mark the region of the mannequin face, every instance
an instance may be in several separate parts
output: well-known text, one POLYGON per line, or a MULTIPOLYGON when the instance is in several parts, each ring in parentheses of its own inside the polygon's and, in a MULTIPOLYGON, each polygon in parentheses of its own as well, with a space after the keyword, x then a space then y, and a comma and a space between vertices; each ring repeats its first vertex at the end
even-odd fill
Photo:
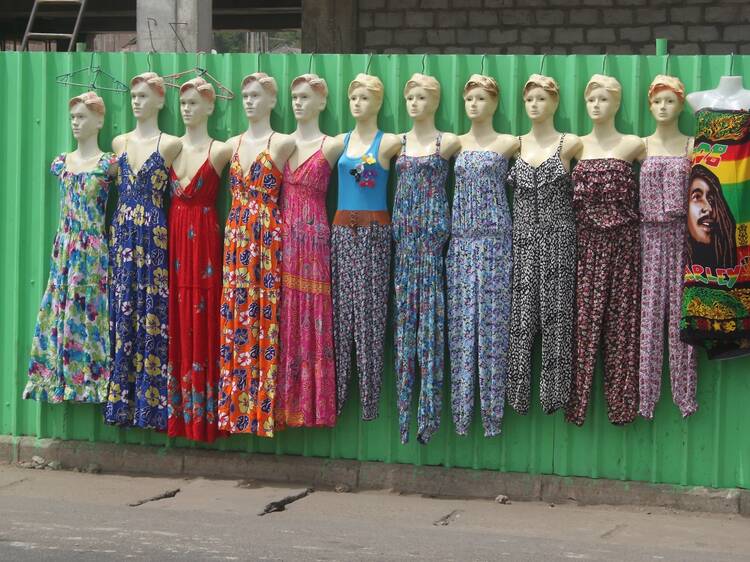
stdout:
POLYGON ((246 85, 242 91, 243 105, 245 113, 249 120, 255 120, 267 117, 275 106, 276 102, 276 97, 264 89, 262 85, 257 81, 253 81, 246 85))
POLYGON ((164 105, 164 97, 155 92, 149 85, 144 82, 140 82, 131 88, 131 105, 133 113, 137 120, 146 120, 155 116, 164 105))
POLYGON ((190 88, 180 95, 180 110, 183 121, 187 127, 199 125, 207 120, 214 110, 214 104, 204 97, 194 88, 190 88))
POLYGON ((464 96, 466 115, 473 121, 483 121, 487 119, 491 119, 497 108, 498 102, 497 98, 492 97, 486 90, 480 87, 476 87, 469 90, 464 96))
POLYGON ((588 114, 591 120, 595 122, 599 122, 606 121, 613 118, 619 108, 619 100, 616 99, 613 94, 604 88, 594 88, 586 98, 586 106, 588 114))
POLYGON ((303 81, 297 84, 292 90, 292 107, 296 121, 309 121, 317 118, 326 106, 326 98, 318 92, 313 89, 308 82, 303 81))
POLYGON ((415 86, 406 92, 405 96, 407 111, 409 115, 412 119, 417 119, 433 115, 437 109, 438 101, 436 94, 420 86, 415 86))
POLYGON ((532 122, 543 121, 553 116, 557 109, 559 102, 558 97, 549 93, 541 87, 531 87, 524 96, 524 101, 526 112, 532 122))
POLYGON ((688 230, 691 237, 700 244, 710 244, 712 241, 716 224, 716 218, 713 205, 714 205, 713 197, 711 193, 710 187, 702 178, 695 178, 690 185, 689 196, 688 223, 688 230))
POLYGON ((377 114, 382 103, 376 98, 375 94, 363 86, 359 86, 354 89, 349 96, 349 100, 350 112, 355 119, 365 119, 377 114))
POLYGON ((103 124, 104 119, 102 115, 92 111, 83 103, 77 103, 70 110, 71 127, 74 138, 79 141, 97 135, 103 124))
POLYGON ((650 110, 657 123, 668 123, 676 120, 679 116, 683 108, 683 103, 673 90, 665 89, 655 94, 650 100, 650 110))

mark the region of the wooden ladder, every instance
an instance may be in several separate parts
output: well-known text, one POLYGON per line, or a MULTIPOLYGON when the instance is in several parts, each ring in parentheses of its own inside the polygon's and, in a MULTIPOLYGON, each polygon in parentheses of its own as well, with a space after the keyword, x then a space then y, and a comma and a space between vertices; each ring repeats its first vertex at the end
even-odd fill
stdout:
POLYGON ((28 23, 23 38, 21 49, 22 51, 27 50, 29 40, 48 40, 69 39, 68 53, 73 51, 85 8, 86 0, 35 0, 32 9, 28 23), (78 11, 72 33, 40 33, 31 31, 38 9, 40 5, 78 5, 78 11))

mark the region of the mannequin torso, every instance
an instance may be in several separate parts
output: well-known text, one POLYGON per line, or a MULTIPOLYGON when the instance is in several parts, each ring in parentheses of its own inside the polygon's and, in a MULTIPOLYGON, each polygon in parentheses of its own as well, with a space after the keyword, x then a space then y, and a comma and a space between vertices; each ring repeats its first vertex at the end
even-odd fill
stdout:
MULTIPOLYGON (((375 115, 375 119, 358 120, 354 128, 351 133, 346 153, 349 158, 357 158, 363 155, 372 144, 379 129, 378 128, 375 115)), ((390 167, 390 161, 392 157, 396 155, 401 145, 398 136, 391 133, 384 133, 380 145, 378 153, 378 163, 387 171, 390 167)), ((334 140, 338 147, 340 143, 339 157, 343 151, 343 148, 346 137, 345 133, 337 136, 334 140)))
POLYGON ((577 160, 602 159, 608 159, 612 158, 622 160, 630 163, 643 153, 645 148, 644 142, 638 137, 634 135, 625 135, 615 130, 612 123, 612 127, 602 130, 595 125, 593 132, 580 138, 581 144, 579 151, 572 156, 577 160))
POLYGON ((265 151, 267 147, 271 159, 278 169, 283 169, 284 165, 296 148, 294 140, 291 135, 273 132, 269 123, 268 127, 259 127, 255 126, 250 130, 229 139, 227 143, 231 148, 232 155, 237 151, 241 169, 247 172, 260 153, 265 151))
POLYGON ((477 131, 473 125, 469 132, 458 137, 460 147, 460 151, 488 151, 497 153, 508 159, 518 150, 518 139, 513 136, 492 131, 484 133, 477 131))
POLYGON ((686 100, 694 112, 704 108, 719 109, 742 110, 750 110, 750 90, 744 89, 741 76, 722 76, 716 89, 690 93, 686 96, 686 100))
POLYGON ((125 152, 129 164, 134 173, 141 169, 150 156, 158 149, 165 163, 165 167, 169 168, 182 148, 182 142, 180 138, 162 132, 157 128, 148 128, 140 127, 140 122, 133 131, 115 137, 112 142, 113 150, 119 157, 125 152))
MULTIPOLYGON (((536 124, 532 124, 531 132, 521 136, 519 156, 529 165, 536 168, 556 154, 562 135, 552 127, 551 130, 545 130, 536 124)), ((568 133, 564 136, 560 153, 560 158, 566 171, 570 171, 571 159, 581 150, 582 144, 581 137, 568 133)))

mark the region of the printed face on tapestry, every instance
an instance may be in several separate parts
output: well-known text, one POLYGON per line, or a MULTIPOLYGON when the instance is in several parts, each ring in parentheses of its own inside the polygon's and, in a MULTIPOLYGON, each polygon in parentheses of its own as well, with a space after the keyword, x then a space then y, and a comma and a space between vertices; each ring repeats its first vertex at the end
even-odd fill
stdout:
POLYGON ((144 81, 135 84, 131 89, 131 107, 134 115, 137 120, 147 120, 158 114, 164 104, 164 96, 161 96, 144 81))
POLYGON ((470 120, 475 121, 483 121, 491 119, 497 109, 498 101, 496 97, 492 97, 484 88, 476 87, 471 89, 464 95, 465 107, 466 113, 470 120))
POLYGON ((683 103, 673 90, 667 89, 663 89, 652 96, 650 100, 650 110, 655 120, 659 123, 668 123, 676 120, 679 116, 683 108, 683 103))
POLYGON ((200 94, 196 88, 191 88, 184 91, 180 96, 180 110, 183 121, 186 126, 194 126, 205 122, 214 110, 214 104, 205 97, 200 94))
POLYGON ((247 83, 242 90, 243 107, 249 120, 259 120, 268 116, 276 105, 277 98, 261 85, 258 80, 254 80, 247 83))
POLYGON ((559 99, 540 87, 533 87, 528 90, 524 97, 525 110, 532 122, 537 121, 543 121, 554 115, 558 107, 559 99))
POLYGON ((326 98, 318 92, 314 90, 307 81, 301 81, 292 88, 291 98, 292 96, 292 108, 296 121, 304 122, 316 119, 325 108, 326 104, 326 98))
POLYGON ((87 139, 98 134, 99 130, 103 127, 104 117, 88 108, 84 103, 76 103, 70 110, 71 127, 74 138, 79 141, 83 139, 87 139))
POLYGON ((355 119, 365 119, 378 114, 382 103, 373 93, 363 86, 359 86, 352 90, 349 99, 350 112, 355 119))
POLYGON ((603 87, 593 88, 586 98, 586 106, 589 117, 592 121, 597 122, 606 121, 613 118, 619 109, 620 101, 609 91, 603 87))
POLYGON ((405 96, 407 112, 412 119, 417 120, 431 116, 436 112, 439 103, 439 99, 435 92, 433 92, 421 86, 414 86, 406 92, 405 96))

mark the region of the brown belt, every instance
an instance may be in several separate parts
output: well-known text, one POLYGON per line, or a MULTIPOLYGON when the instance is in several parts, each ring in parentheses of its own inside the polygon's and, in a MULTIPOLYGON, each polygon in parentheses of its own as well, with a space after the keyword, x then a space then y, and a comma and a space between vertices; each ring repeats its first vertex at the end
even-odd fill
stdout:
POLYGON ((334 225, 341 226, 358 227, 371 226, 372 224, 387 225, 391 224, 390 216, 388 211, 354 211, 342 210, 336 212, 333 223, 334 225))

